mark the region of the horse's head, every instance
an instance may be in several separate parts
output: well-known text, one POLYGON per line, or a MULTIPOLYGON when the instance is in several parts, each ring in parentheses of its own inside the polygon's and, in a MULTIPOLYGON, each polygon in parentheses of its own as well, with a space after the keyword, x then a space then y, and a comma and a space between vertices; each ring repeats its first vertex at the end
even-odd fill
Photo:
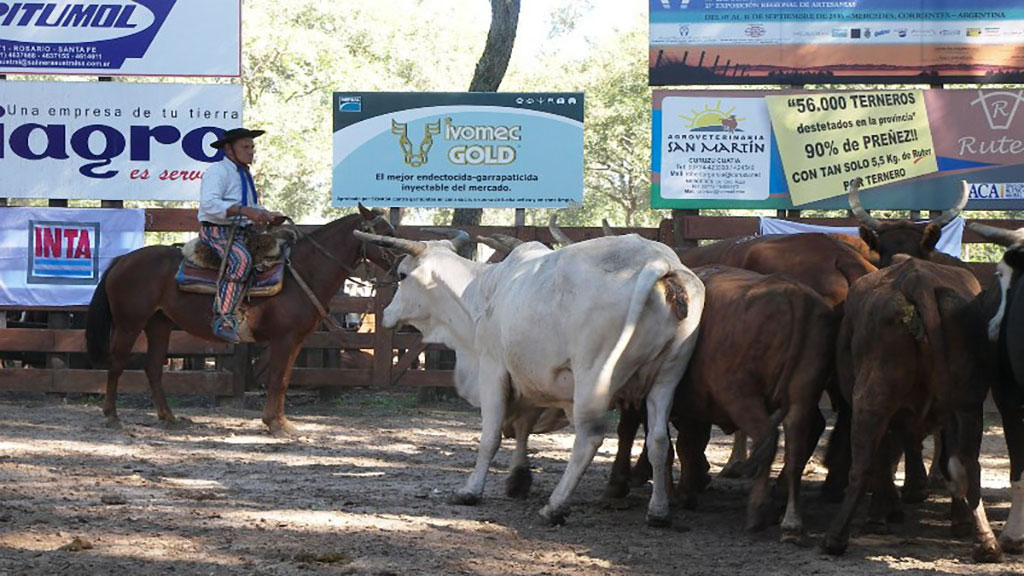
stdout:
MULTIPOLYGON (((388 219, 385 211, 377 209, 367 209, 360 203, 358 207, 362 218, 357 225, 356 229, 367 233, 383 236, 395 236, 395 230, 388 219)), ((389 272, 398 257, 390 250, 379 245, 363 241, 362 243, 363 259, 372 263, 384 270, 389 272)))

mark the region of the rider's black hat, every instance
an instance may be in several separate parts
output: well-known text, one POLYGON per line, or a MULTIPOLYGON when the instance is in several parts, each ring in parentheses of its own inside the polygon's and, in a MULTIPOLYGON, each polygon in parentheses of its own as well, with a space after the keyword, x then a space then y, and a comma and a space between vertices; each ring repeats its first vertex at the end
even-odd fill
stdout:
POLYGON ((218 149, 222 148, 227 144, 243 138, 255 138, 264 134, 265 130, 251 130, 244 128, 234 128, 224 132, 223 136, 218 140, 212 143, 211 147, 218 149))

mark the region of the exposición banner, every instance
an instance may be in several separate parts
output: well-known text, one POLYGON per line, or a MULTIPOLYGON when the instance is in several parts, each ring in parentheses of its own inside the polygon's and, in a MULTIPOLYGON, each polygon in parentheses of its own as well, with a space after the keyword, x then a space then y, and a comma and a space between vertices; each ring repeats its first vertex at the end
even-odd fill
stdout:
POLYGON ((116 257, 144 246, 145 210, 44 208, 12 207, 0 209, 0 306, 60 306, 88 304, 102 273, 116 257))
POLYGON ((1024 81, 1024 7, 1019 0, 650 0, 650 85, 857 83, 1008 83, 1024 81))
POLYGON ((109 76, 128 75, 192 76, 241 76, 241 0, 52 0, 48 2, 24 2, 0 0, 0 74, 75 74, 109 76))
POLYGON ((126 200, 197 200, 202 173, 210 163, 221 160, 224 152, 208 146, 227 129, 241 126, 242 88, 238 85, 211 85, 19 82, 0 82, 0 193, 0 197, 126 200))
POLYGON ((839 92, 803 91, 656 91, 654 95, 652 201, 653 208, 845 208, 847 186, 854 177, 862 177, 865 203, 873 208, 904 209, 946 209, 960 193, 960 179, 966 179, 971 186, 971 209, 1024 209, 1024 89, 950 90, 839 92))
POLYGON ((359 202, 373 206, 460 207, 564 207, 583 198, 583 94, 574 93, 334 93, 333 183, 332 206, 351 206, 359 202))

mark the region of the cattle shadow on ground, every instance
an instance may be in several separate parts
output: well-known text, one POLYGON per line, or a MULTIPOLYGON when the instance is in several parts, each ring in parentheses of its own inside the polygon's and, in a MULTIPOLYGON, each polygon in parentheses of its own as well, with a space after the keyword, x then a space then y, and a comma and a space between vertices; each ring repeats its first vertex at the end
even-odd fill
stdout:
MULTIPOLYGON (((474 462, 479 416, 465 411, 410 410, 335 417, 319 409, 292 416, 308 437, 283 443, 264 434, 256 412, 239 412, 224 418, 224 409, 182 411, 196 423, 182 432, 151 427, 156 418, 150 410, 126 410, 124 431, 103 430, 97 407, 0 406, 0 503, 0 571, 32 574, 125 572, 145 575, 166 573, 273 574, 531 574, 677 574, 698 571, 709 574, 837 573, 873 574, 912 561, 939 573, 969 557, 970 544, 948 535, 948 497, 934 496, 921 506, 908 507, 908 520, 887 536, 860 535, 866 505, 855 520, 853 545, 843 559, 824 559, 814 547, 838 507, 819 503, 820 475, 805 479, 803 492, 811 547, 801 548, 779 544, 777 526, 753 535, 743 531, 748 483, 717 478, 694 511, 675 510, 675 530, 653 530, 643 524, 650 486, 635 487, 622 509, 598 502, 608 475, 614 443, 610 438, 578 488, 567 527, 547 527, 536 515, 565 468, 568 435, 535 438, 533 491, 524 503, 502 495, 512 443, 506 440, 489 478, 484 501, 474 508, 449 505, 443 496, 461 484, 474 462), (78 534, 95 546, 79 553, 54 550, 78 534), (120 496, 104 504, 103 495, 120 496)), ((1006 520, 1007 489, 986 489, 984 495, 994 522, 1006 520)), ((722 464, 728 440, 715 430, 710 461, 722 464)), ((1012 559, 989 573, 1024 570, 1021 558, 1012 559)))

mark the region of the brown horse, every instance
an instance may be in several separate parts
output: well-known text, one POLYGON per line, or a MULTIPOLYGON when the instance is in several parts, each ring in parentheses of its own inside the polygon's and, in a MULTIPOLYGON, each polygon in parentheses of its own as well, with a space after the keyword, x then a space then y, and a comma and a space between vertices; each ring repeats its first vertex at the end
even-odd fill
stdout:
MULTIPOLYGON (((183 257, 180 248, 168 246, 148 246, 117 258, 103 275, 90 304, 86 329, 87 348, 95 366, 109 360, 104 412, 109 427, 119 427, 116 409, 117 386, 136 339, 144 329, 148 342, 145 370, 159 419, 169 426, 176 422, 166 400, 161 381, 172 327, 177 326, 199 337, 217 341, 211 332, 212 296, 183 292, 178 289, 175 276, 183 257)), ((275 296, 250 300, 247 309, 248 322, 257 343, 266 343, 269 362, 266 404, 262 420, 274 435, 294 435, 296 431, 284 416, 284 397, 290 381, 292 367, 305 336, 323 319, 317 308, 289 272, 282 290, 275 296)), ((290 263, 325 307, 360 261, 367 260, 387 271, 393 259, 391 254, 375 245, 362 242, 353 235, 354 230, 393 234, 394 230, 381 213, 360 207, 360 213, 347 216, 326 224, 298 240, 291 250, 290 263)))

